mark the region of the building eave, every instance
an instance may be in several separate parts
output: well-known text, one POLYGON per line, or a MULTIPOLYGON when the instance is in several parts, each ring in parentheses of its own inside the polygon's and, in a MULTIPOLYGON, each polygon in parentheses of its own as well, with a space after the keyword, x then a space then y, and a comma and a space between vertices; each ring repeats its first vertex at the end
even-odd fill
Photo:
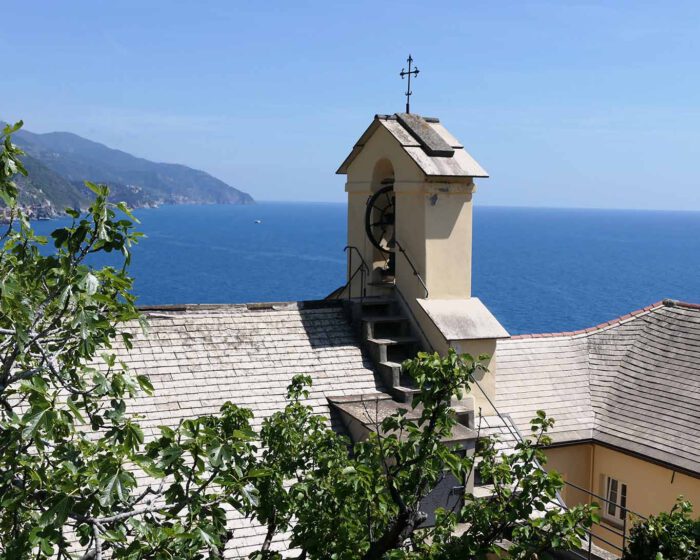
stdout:
POLYGON ((416 115, 397 114, 393 115, 375 115, 374 119, 355 144, 352 150, 335 173, 338 174, 347 174, 349 167, 360 153, 370 138, 381 125, 385 128, 421 170, 427 180, 454 180, 458 178, 488 178, 488 174, 480 165, 465 149, 463 145, 442 125, 438 119, 422 117, 416 115))

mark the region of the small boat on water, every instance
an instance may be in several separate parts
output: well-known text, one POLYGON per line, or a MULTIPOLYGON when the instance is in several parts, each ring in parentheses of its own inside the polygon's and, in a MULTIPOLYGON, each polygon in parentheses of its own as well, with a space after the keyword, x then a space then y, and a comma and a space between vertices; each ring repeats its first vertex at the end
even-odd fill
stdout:
POLYGON ((259 220, 255 220, 254 223, 257 224, 261 224, 262 222, 262 220, 258 219, 259 220))

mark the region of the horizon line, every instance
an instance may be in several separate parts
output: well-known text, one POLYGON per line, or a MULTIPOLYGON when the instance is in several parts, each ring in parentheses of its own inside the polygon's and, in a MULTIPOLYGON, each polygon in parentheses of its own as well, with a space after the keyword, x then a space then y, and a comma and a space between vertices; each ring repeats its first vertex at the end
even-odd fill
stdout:
MULTIPOLYGON (((513 205, 507 204, 481 204, 475 203, 474 207, 489 208, 532 209, 535 210, 591 210, 614 211, 645 212, 663 212, 686 213, 700 213, 700 208, 694 209, 654 208, 609 207, 562 206, 513 205)), ((347 205, 347 201, 300 200, 284 200, 258 199, 253 196, 255 203, 297 204, 338 204, 347 205)))

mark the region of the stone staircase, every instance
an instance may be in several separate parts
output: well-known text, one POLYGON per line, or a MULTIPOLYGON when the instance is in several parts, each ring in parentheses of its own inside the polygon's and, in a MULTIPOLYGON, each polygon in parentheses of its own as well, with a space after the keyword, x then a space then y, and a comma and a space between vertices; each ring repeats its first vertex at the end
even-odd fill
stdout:
MULTIPOLYGON (((418 390, 408 375, 402 372, 401 364, 404 360, 415 357, 417 352, 424 350, 418 338, 412 334, 411 322, 393 295, 375 296, 346 300, 352 326, 361 338, 362 344, 373 362, 375 373, 380 379, 393 399, 399 403, 410 404, 418 390)), ((517 442, 512 440, 512 435, 503 422, 502 418, 495 416, 483 417, 479 427, 483 435, 498 436, 500 452, 510 453, 517 442)), ((495 493, 492 481, 482 479, 478 468, 481 458, 477 457, 472 477, 467 481, 465 490, 476 498, 487 499, 495 493)), ((476 428, 475 424, 474 409, 459 402, 453 401, 452 405, 457 415, 458 423, 473 430, 476 428)), ((616 558, 593 544, 590 556, 581 556, 576 553, 551 552, 553 558, 590 558, 594 560, 612 560, 616 558)), ((452 490, 464 488, 456 480, 449 483, 455 488, 448 488, 448 494, 452 496, 452 490)), ((443 505, 444 497, 436 498, 436 505, 443 505)), ((503 547, 507 550, 509 542, 503 541, 503 547)), ((464 530, 465 526, 459 528, 454 534, 460 534, 459 529, 464 530)), ((557 506, 553 502, 547 510, 557 506)), ((436 493, 440 495, 440 490, 436 488, 436 493)))
MULTIPOLYGON (((405 359, 414 358, 418 352, 424 350, 420 341, 412 332, 410 320, 394 297, 386 296, 371 296, 347 300, 351 323, 361 339, 363 345, 373 362, 375 373, 380 379, 393 399, 400 403, 410 404, 415 394, 419 392, 408 374, 402 371, 401 365, 405 359)), ((452 404, 460 424, 469 428, 474 429, 474 405, 469 400, 469 405, 453 400, 452 404)))
POLYGON ((402 372, 401 364, 404 360, 415 357, 416 353, 422 350, 419 340, 411 334, 410 321, 393 297, 368 297, 350 301, 350 313, 352 324, 357 330, 364 346, 374 363, 375 370, 393 398, 399 402, 409 404, 417 391, 408 375, 402 372))

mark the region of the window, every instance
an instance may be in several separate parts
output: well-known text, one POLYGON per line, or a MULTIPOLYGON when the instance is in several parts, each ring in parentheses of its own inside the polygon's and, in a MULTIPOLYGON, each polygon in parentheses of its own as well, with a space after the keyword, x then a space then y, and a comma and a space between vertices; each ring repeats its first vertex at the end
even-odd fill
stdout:
POLYGON ((605 497, 608 501, 603 508, 604 515, 609 519, 614 520, 622 520, 625 518, 627 503, 627 484, 623 483, 618 480, 608 476, 606 478, 605 497))

